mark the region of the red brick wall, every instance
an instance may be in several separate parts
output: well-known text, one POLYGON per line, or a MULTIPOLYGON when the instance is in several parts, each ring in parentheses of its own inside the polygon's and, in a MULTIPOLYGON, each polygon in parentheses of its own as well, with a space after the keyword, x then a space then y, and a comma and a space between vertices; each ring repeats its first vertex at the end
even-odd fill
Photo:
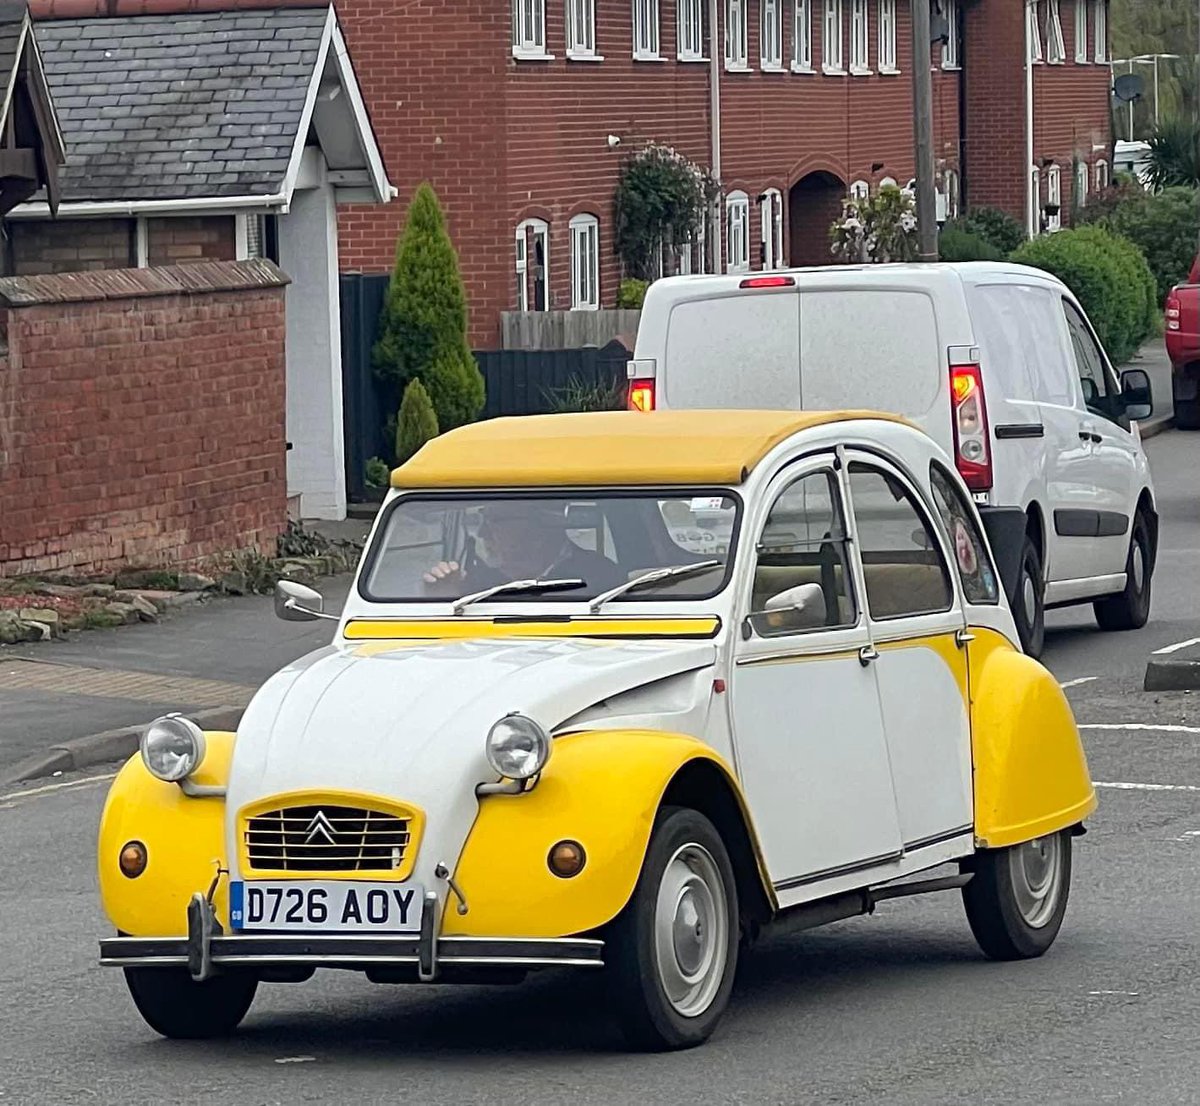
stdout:
POLYGON ((9 240, 6 270, 8 274, 20 276, 129 267, 134 261, 133 219, 96 219, 83 221, 31 222, 10 219, 6 225, 9 240))
POLYGON ((147 219, 148 264, 155 266, 189 263, 199 260, 223 261, 236 259, 236 242, 235 217, 231 216, 187 216, 147 219))
POLYGON ((124 565, 181 565, 240 548, 270 549, 286 521, 283 276, 267 262, 254 262, 103 273, 89 276, 0 279, 0 322, 8 337, 0 363, 0 576, 52 571, 90 574, 124 565))

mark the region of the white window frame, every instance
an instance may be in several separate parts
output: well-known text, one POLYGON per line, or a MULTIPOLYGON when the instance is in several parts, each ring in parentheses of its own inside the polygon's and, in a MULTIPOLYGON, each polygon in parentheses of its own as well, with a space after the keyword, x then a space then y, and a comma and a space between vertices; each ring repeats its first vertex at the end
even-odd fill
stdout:
POLYGON ((1041 0, 1035 0, 1026 7, 1027 34, 1030 40, 1032 48, 1032 59, 1035 65, 1043 62, 1043 49, 1040 29, 1039 12, 1041 0))
POLYGON ((886 176, 879 181, 878 188, 881 189, 886 186, 899 187, 898 182, 894 177, 886 176))
POLYGON ((1096 162, 1095 167, 1095 187, 1097 192, 1104 190, 1110 186, 1110 168, 1107 160, 1101 159, 1096 162))
POLYGON ((1046 223, 1048 231, 1053 232, 1060 230, 1062 226, 1062 206, 1061 167, 1055 164, 1048 167, 1047 172, 1047 193, 1046 206, 1057 205, 1058 209, 1057 214, 1047 216, 1046 223))
POLYGON ((549 250, 550 241, 549 224, 544 220, 537 218, 529 218, 519 223, 515 229, 515 237, 520 246, 516 251, 514 262, 516 275, 521 279, 518 291, 518 311, 547 311, 551 309, 549 250), (542 244, 544 263, 543 282, 545 290, 545 307, 531 306, 530 288, 530 241, 534 242, 533 256, 536 256, 536 241, 539 235, 542 239, 542 244))
POLYGON ((947 41, 942 45, 941 65, 944 70, 957 70, 961 68, 958 37, 959 13, 958 0, 943 0, 944 4, 947 23, 947 41))
POLYGON ((882 74, 898 74, 897 31, 897 21, 896 0, 878 0, 878 71, 882 74))
POLYGON ((850 73, 856 75, 867 75, 871 74, 869 50, 869 0, 851 0, 850 73))
POLYGON ((1088 7, 1091 0, 1074 0, 1075 8, 1075 32, 1074 59, 1077 64, 1088 64, 1091 60, 1088 34, 1089 30, 1088 7))
POLYGON ((568 59, 586 61, 602 61, 596 50, 595 17, 595 0, 565 0, 566 55, 568 59))
POLYGON ((793 33, 790 66, 792 73, 807 74, 813 73, 812 20, 812 7, 815 0, 794 0, 792 28, 793 33))
POLYGON ((704 7, 703 0, 677 0, 677 59, 682 62, 698 62, 707 61, 704 48, 704 7))
POLYGON ((822 72, 831 75, 845 75, 844 32, 844 21, 843 0, 824 0, 822 27, 822 72))
POLYGON ((762 71, 771 72, 783 72, 782 42, 783 38, 782 17, 783 0, 760 0, 760 63, 762 71))
POLYGON ((1083 207, 1088 202, 1091 171, 1086 161, 1078 161, 1075 167, 1073 195, 1073 207, 1083 207))
POLYGON ((1041 214, 1041 177, 1040 168, 1034 164, 1030 169, 1030 174, 1032 205, 1035 213, 1031 215, 1027 212, 1027 219, 1032 219, 1032 226, 1040 228, 1041 214))
POLYGON ((1092 13, 1094 48, 1093 59, 1096 63, 1103 64, 1108 62, 1107 0, 1092 0, 1092 13))
POLYGON ((945 216, 947 220, 957 218, 959 214, 960 200, 960 181, 957 169, 947 168, 943 173, 943 186, 945 198, 945 216))
POLYGON ((660 53, 661 37, 661 26, 659 0, 632 0, 633 59, 637 61, 663 61, 660 53))
POLYGON ((574 216, 569 222, 571 262, 571 310, 599 310, 600 301, 599 219, 588 212, 574 216))
POLYGON ((726 71, 743 72, 749 71, 748 56, 748 37, 747 0, 726 0, 725 11, 725 40, 724 63, 726 71))
POLYGON ((848 190, 848 195, 853 199, 859 200, 868 198, 870 194, 870 186, 868 181, 864 179, 858 179, 850 184, 848 190))
POLYGON ((1066 59, 1066 53, 1061 21, 1059 0, 1047 0, 1046 27, 1046 51, 1045 56, 1048 64, 1057 65, 1063 64, 1066 59))
POLYGON ((726 198, 726 273, 744 273, 750 271, 750 200, 745 192, 738 190, 728 194, 726 198))
POLYGON ((512 0, 512 57, 522 60, 552 60, 552 55, 548 54, 546 31, 546 0, 512 0))
POLYGON ((782 193, 778 189, 768 188, 762 194, 760 205, 760 237, 762 245, 762 266, 764 270, 784 269, 782 222, 783 204, 782 193))

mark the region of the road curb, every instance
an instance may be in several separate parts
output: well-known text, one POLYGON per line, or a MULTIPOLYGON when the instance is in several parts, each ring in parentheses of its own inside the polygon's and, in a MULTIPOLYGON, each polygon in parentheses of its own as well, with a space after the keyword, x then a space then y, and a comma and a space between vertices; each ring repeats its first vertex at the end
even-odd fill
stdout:
POLYGON ((1144 424, 1138 423, 1140 437, 1143 441, 1174 427, 1175 423, 1174 414, 1158 419, 1149 420, 1144 424))
MULTIPOLYGON (((44 752, 27 757, 0 773, 0 787, 102 764, 125 760, 137 751, 140 738, 145 723, 77 738, 54 746, 44 752)), ((206 730, 236 730, 245 707, 215 707, 191 713, 190 717, 206 730)))
POLYGON ((1147 664, 1144 682, 1144 691, 1177 691, 1200 690, 1200 661, 1188 660, 1161 660, 1151 659, 1147 664))

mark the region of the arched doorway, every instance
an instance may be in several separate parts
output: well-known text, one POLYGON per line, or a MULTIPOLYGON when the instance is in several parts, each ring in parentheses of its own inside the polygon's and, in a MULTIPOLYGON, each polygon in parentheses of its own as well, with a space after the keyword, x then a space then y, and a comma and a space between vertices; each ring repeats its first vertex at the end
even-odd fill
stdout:
POLYGON ((829 241, 829 229, 841 212, 841 204, 846 194, 846 183, 833 174, 825 171, 817 171, 804 176, 793 185, 789 193, 789 230, 790 264, 794 266, 820 265, 832 263, 829 241))

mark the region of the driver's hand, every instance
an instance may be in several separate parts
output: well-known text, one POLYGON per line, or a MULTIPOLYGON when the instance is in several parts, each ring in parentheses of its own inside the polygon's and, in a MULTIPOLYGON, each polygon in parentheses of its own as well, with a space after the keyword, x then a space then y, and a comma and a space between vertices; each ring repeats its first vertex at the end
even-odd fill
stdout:
POLYGON ((428 585, 433 585, 457 583, 463 580, 463 573, 460 564, 454 561, 444 561, 436 564, 423 574, 423 582, 428 585))

